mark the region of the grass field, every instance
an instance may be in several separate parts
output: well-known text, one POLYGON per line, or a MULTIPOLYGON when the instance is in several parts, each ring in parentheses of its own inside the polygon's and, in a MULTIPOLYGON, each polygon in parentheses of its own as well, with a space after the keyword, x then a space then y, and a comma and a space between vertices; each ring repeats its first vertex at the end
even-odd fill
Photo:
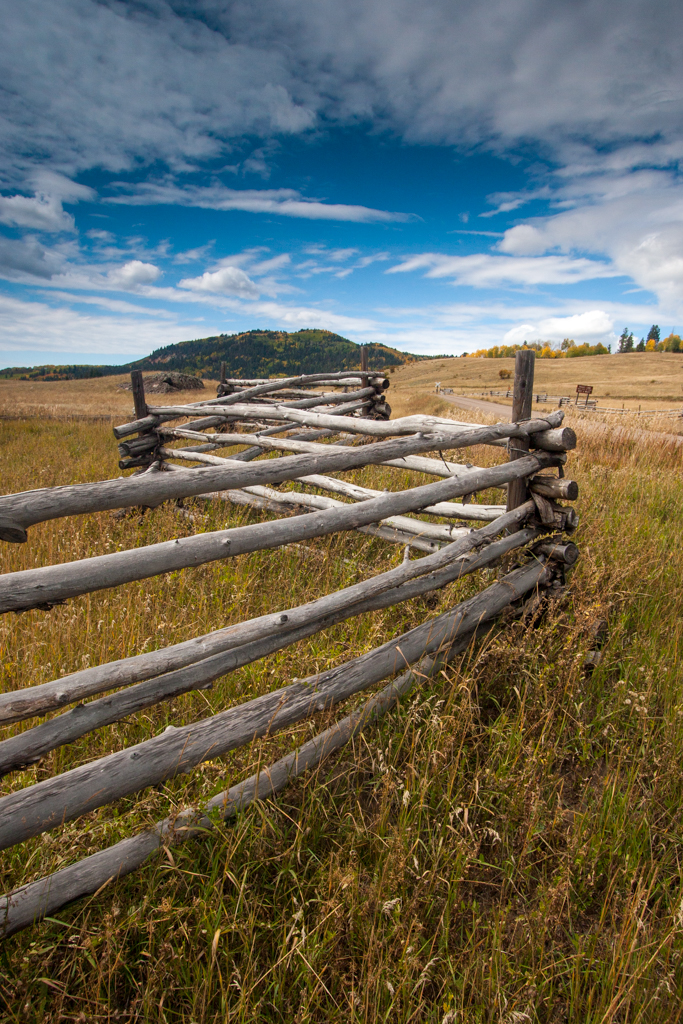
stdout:
MULTIPOLYGON (((0 419, 26 418, 68 420, 103 420, 107 422, 122 422, 133 415, 133 402, 131 392, 119 389, 118 384, 131 381, 129 373, 115 376, 90 379, 48 382, 11 380, 0 379, 0 419)), ((150 397, 149 404, 160 405, 176 404, 180 401, 190 403, 215 397, 216 381, 205 381, 206 390, 154 395, 150 397)))
MULTIPOLYGON (((479 644, 315 773, 296 781, 279 799, 254 806, 218 834, 167 852, 138 872, 4 943, 0 980, 0 1006, 7 1021, 312 1022, 400 1022, 541 1024, 679 1021, 683 1015, 683 810, 682 806, 683 698, 681 692, 683 456, 655 437, 646 445, 600 439, 579 424, 579 447, 567 470, 581 484, 579 544, 582 553, 566 604, 534 628, 517 622, 479 644), (591 675, 582 666, 601 618, 610 623, 601 662, 591 675)), ((1 686, 8 689, 41 682, 80 667, 166 645, 232 621, 304 601, 398 563, 403 552, 351 534, 225 561, 80 598, 49 612, 32 611, 0 621, 1 686)), ((206 714, 368 649, 482 588, 491 577, 482 573, 434 597, 351 621, 223 679, 210 691, 192 694, 86 738, 3 782, 13 789, 206 714)), ((318 720, 205 765, 196 772, 91 814, 0 856, 3 891, 113 842, 190 801, 210 795, 292 748, 324 723, 318 720)), ((0 422, 0 463, 5 491, 119 475, 115 445, 107 423, 38 418, 0 422)), ((169 506, 118 521, 105 514, 35 526, 26 545, 1 548, 5 571, 140 545, 249 519, 244 510, 209 509, 196 502, 192 522, 169 506)), ((391 400, 396 413, 445 410, 438 398, 399 386, 391 400)), ((420 477, 370 468, 352 478, 395 489, 420 477)), ((103 392, 88 407, 125 414, 103 392)), ((495 462, 489 451, 474 450, 472 461, 495 462)))
MULTIPOLYGON (((600 406, 650 409, 683 408, 683 353, 634 353, 625 355, 585 357, 572 359, 535 360, 535 388, 553 394, 574 395, 577 383, 591 384, 600 406)), ((118 384, 130 378, 126 375, 89 380, 46 382, 0 380, 0 418, 28 417, 61 419, 127 417, 132 411, 132 394, 118 389, 118 384)), ((397 368, 389 374, 391 386, 388 396, 396 416, 408 405, 423 411, 437 381, 461 394, 474 396, 484 389, 505 389, 510 383, 498 377, 500 369, 514 372, 514 359, 454 358, 419 361, 397 368)), ((213 397, 216 381, 205 380, 206 392, 184 392, 179 400, 190 402, 213 397)), ((154 395, 153 404, 177 404, 179 395, 154 395)))
MULTIPOLYGON (((570 359, 537 359, 535 363, 535 390, 573 397, 577 384, 593 385, 593 396, 603 406, 633 408, 683 408, 683 354, 669 353, 632 353, 619 355, 582 357, 570 359)), ((392 392, 405 390, 423 394, 433 393, 435 381, 440 381, 444 387, 453 387, 456 393, 473 395, 484 389, 505 389, 511 381, 501 380, 499 373, 502 369, 514 374, 514 359, 454 358, 406 364, 391 374, 392 392)))

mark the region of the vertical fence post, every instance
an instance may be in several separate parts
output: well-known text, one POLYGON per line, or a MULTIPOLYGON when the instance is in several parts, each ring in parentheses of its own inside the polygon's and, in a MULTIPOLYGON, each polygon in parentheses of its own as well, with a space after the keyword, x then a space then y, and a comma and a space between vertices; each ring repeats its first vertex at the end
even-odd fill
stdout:
MULTIPOLYGON (((535 352, 530 349, 524 349, 516 353, 512 413, 511 418, 512 422, 519 422, 531 418, 534 378, 535 352)), ((528 492, 525 480, 521 479, 509 482, 507 494, 507 510, 509 511, 524 503, 528 497, 528 492)), ((509 444, 509 462, 525 456, 529 449, 529 443, 527 439, 511 438, 509 444)))
POLYGON ((368 372, 368 352, 367 348, 364 344, 361 348, 360 356, 361 358, 361 372, 368 372))
POLYGON ((133 370, 131 373, 131 381, 134 403, 136 419, 140 419, 146 417, 148 413, 147 408, 144 391, 144 386, 142 374, 141 370, 133 370))

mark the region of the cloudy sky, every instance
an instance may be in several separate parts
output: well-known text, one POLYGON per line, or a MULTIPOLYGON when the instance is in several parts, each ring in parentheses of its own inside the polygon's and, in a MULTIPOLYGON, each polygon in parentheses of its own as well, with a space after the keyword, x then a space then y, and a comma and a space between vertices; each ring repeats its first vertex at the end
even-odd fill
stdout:
POLYGON ((626 325, 640 337, 656 321, 664 331, 683 328, 683 61, 680 56, 683 7, 660 0, 318 0, 0 0, 3 29, 0 63, 0 365, 125 361, 169 342, 254 328, 326 327, 359 342, 380 341, 417 353, 457 353, 500 342, 543 339, 611 342, 626 325))

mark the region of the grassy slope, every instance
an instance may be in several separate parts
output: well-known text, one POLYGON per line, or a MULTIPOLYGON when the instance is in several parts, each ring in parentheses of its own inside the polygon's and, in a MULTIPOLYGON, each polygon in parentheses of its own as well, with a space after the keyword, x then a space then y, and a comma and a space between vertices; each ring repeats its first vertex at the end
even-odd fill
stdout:
MULTIPOLYGON (((571 475, 580 480, 582 523, 577 539, 582 551, 567 606, 533 630, 518 623, 471 652, 318 772, 293 784, 278 801, 252 808, 221 834, 161 857, 138 873, 9 941, 0 986, 7 1020, 272 1021, 597 1022, 679 1020, 683 985, 680 756, 683 739, 680 660, 683 491, 680 458, 654 442, 645 448, 592 443, 587 434, 571 462, 571 475), (591 677, 581 669, 594 621, 607 613, 611 628, 602 663, 591 677)), ((79 599, 61 608, 1 620, 3 687, 39 682, 80 666, 166 644, 215 626, 326 592, 400 560, 401 552, 352 535, 217 564, 79 599)), ((353 655, 432 613, 423 601, 364 617, 230 676, 206 694, 191 695, 79 742, 10 781, 17 787, 275 685, 353 655)), ((290 748, 314 727, 310 724, 205 766, 192 776, 121 802, 1 856, 4 890, 120 838, 184 802, 215 791, 290 748)), ((104 423, 2 423, 0 457, 6 490, 116 475, 115 447, 104 423)), ((6 570, 141 544, 223 523, 225 511, 191 523, 164 506, 145 517, 114 522, 107 514, 34 528, 28 545, 2 550, 6 570)), ((469 580, 438 596, 435 611, 485 585, 486 578, 469 580)), ((396 471, 367 470, 353 477, 395 487, 407 482, 396 471)), ((395 411, 412 412, 423 400, 398 392, 395 411)))
MULTIPOLYGON (((597 397, 601 405, 612 406, 625 402, 627 407, 642 404, 644 408, 661 406, 676 407, 683 405, 683 354, 665 353, 635 353, 622 355, 584 357, 571 359, 543 360, 537 359, 535 365, 535 388, 557 394, 574 395, 577 383, 594 385, 593 397, 597 397)), ((499 389, 508 387, 511 382, 499 379, 499 371, 503 369, 514 373, 514 359, 452 358, 410 364, 397 369, 391 376, 392 383, 425 394, 434 391, 434 383, 440 380, 443 386, 454 388, 457 393, 472 394, 484 389, 499 389)))

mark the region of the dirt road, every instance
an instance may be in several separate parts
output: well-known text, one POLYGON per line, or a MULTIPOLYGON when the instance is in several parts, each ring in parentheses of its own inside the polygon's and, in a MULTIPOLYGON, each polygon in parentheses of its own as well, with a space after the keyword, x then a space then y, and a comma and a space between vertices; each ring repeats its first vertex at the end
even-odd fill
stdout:
POLYGON ((457 406, 466 410, 481 411, 499 416, 503 420, 509 420, 511 415, 511 407, 474 398, 439 393, 440 398, 457 406))
MULTIPOLYGON (((683 444, 683 436, 669 433, 624 427, 618 424, 608 424, 600 421, 591 423, 581 419, 579 429, 601 434, 606 437, 610 436, 615 440, 631 440, 639 442, 664 441, 677 446, 683 444)), ((461 396, 439 394, 442 399, 464 409, 472 411, 482 411, 500 417, 501 422, 510 421, 512 407, 473 398, 461 396)))

